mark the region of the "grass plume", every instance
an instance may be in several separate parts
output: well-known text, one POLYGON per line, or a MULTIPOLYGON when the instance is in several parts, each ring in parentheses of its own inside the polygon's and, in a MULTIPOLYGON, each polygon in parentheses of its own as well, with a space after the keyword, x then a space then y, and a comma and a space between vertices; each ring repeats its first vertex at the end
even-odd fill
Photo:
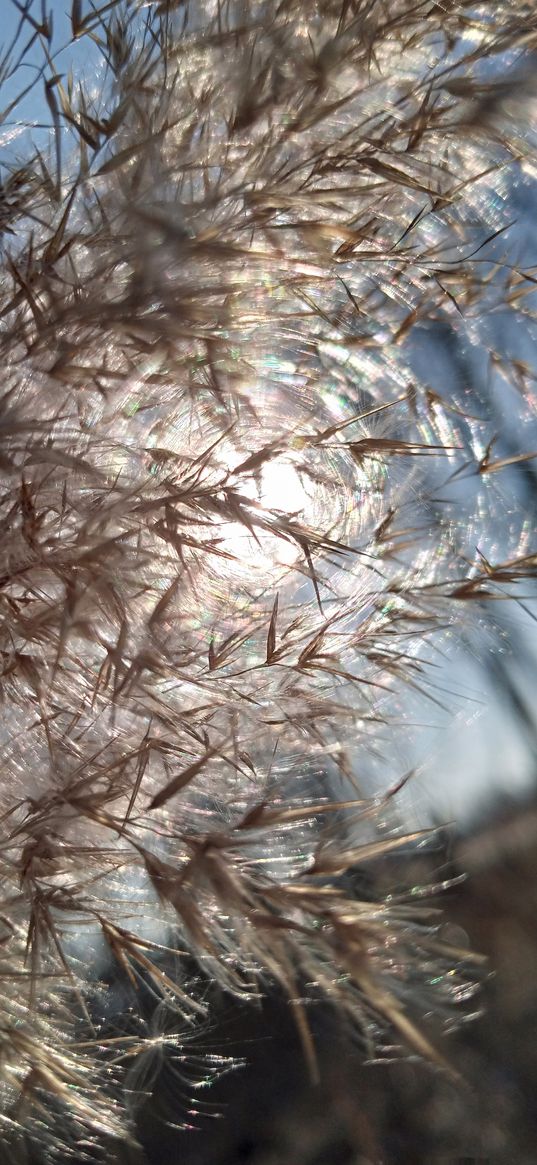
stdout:
MULTIPOLYGON (((0 795, 0 1057, 6 1137, 19 1153, 32 1137, 51 1156, 82 1135, 89 1157, 131 1126, 120 1102, 127 1064, 167 1044, 141 1022, 133 1036, 99 1035, 96 1014, 106 1013, 109 975, 164 1002, 187 1032, 206 1016, 207 983, 256 999, 271 981, 287 991, 313 1073, 316 1053, 308 1023, 308 997, 321 991, 373 1047, 387 1036, 449 1068, 413 1014, 430 995, 431 964, 440 968, 432 1009, 456 997, 441 968, 472 976, 471 958, 438 943, 424 906, 360 899, 346 890, 346 871, 423 837, 375 831, 386 800, 367 801, 360 793, 360 757, 390 725, 394 700, 407 684, 434 700, 423 646, 475 620, 476 604, 518 596, 537 566, 505 472, 519 464, 533 474, 535 452, 506 449, 486 394, 468 394, 466 384, 440 391, 412 371, 409 342, 434 324, 472 338, 484 315, 506 312, 523 327, 532 321, 536 270, 513 264, 504 243, 508 181, 535 164, 530 68, 537 30, 533 5, 415 4, 400 0, 219 0, 72 2, 67 40, 58 42, 49 4, 12 1, 17 28, 0 61, 5 92, 0 220, 0 343, 4 372, 0 417, 0 649, 3 720, 0 795), (60 1107, 65 1133, 50 1128, 60 1107)), ((492 348, 488 358, 523 417, 533 415, 533 370, 492 348)))

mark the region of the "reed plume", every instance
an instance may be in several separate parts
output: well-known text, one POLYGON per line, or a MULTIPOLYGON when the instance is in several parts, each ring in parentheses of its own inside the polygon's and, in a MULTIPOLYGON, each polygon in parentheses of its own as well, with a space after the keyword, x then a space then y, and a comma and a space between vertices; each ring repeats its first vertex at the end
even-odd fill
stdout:
POLYGON ((14 1156, 105 1153, 113 1137, 132 1136, 131 1093, 149 1087, 162 1053, 187 1055, 195 1025, 205 1023, 213 987, 254 1000, 272 983, 286 991, 313 1074, 316 1069, 307 1000, 325 996, 374 1053, 387 1040, 444 1064, 419 1018, 428 1009, 450 1026, 457 1000, 471 992, 476 969, 469 957, 440 943, 429 907, 403 895, 362 899, 349 889, 348 870, 424 838, 382 825, 389 800, 407 776, 373 800, 361 788, 362 758, 381 752, 407 687, 429 699, 432 652, 482 617, 484 604, 514 595, 534 576, 537 560, 510 473, 536 454, 508 447, 496 429, 486 385, 501 382, 515 413, 530 424, 534 404, 532 368, 490 343, 484 389, 417 376, 411 354, 435 327, 484 350, 484 317, 531 324, 535 271, 513 261, 505 241, 512 183, 530 181, 535 167, 530 68, 537 32, 534 4, 412 3, 402 0, 189 0, 72 2, 67 39, 46 2, 12 0, 16 31, 0 62, 4 88, 0 303, 3 384, 1 410, 0 615, 2 698, 0 1048, 3 1135, 14 1156), (142 990, 154 998, 156 1020, 121 1018, 142 990))

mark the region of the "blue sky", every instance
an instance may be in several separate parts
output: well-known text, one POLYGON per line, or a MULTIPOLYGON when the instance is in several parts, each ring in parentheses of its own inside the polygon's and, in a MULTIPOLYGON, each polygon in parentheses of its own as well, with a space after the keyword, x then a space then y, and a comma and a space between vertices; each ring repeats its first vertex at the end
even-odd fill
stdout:
MULTIPOLYGON (((0 128, 0 144, 2 140, 2 129, 9 134, 14 124, 24 122, 40 127, 50 125, 50 113, 45 99, 44 82, 39 72, 45 62, 44 41, 40 38, 31 46, 32 28, 27 21, 21 27, 21 16, 12 0, 1 0, 0 48, 2 57, 11 49, 10 58, 13 65, 17 61, 23 48, 30 46, 14 75, 3 81, 0 90, 0 111, 3 115, 3 124, 0 128), (11 103, 32 85, 31 91, 17 104, 17 110, 5 115, 11 103), (11 47, 19 30, 16 46, 11 47)), ((52 16, 52 39, 50 50, 55 70, 65 77, 71 68, 85 71, 89 68, 91 54, 89 37, 85 37, 78 43, 71 43, 70 0, 45 0, 47 12, 52 16)), ((41 21, 41 0, 33 0, 29 11, 36 21, 41 21)), ((46 67, 45 76, 50 77, 53 72, 52 68, 46 67)))

